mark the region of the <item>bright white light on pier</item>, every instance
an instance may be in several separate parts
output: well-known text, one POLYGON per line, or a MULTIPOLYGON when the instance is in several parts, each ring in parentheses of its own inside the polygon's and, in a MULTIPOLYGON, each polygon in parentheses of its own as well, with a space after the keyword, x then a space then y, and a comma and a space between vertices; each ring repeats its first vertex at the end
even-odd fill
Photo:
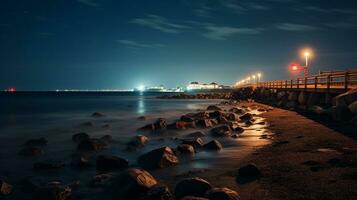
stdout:
POLYGON ((144 91, 145 90, 145 86, 143 85, 139 85, 137 88, 138 91, 144 91))
POLYGON ((259 79, 262 75, 260 74, 262 73, 259 73, 257 75, 259 79))

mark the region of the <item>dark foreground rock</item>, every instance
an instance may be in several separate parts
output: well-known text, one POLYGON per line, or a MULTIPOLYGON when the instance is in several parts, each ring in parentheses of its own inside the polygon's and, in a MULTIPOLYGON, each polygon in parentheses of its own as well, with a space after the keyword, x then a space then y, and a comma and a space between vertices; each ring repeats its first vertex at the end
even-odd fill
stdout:
POLYGON ((155 186, 154 186, 138 199, 141 200, 174 200, 174 198, 172 194, 169 190, 167 186, 163 186, 157 185, 155 186))
POLYGON ((176 156, 171 148, 167 147, 161 147, 163 148, 156 149, 149 152, 140 156, 138 159, 138 164, 142 167, 146 169, 151 169, 164 168, 172 166, 179 164, 179 160, 176 156))
POLYGON ((175 195, 177 199, 179 199, 185 196, 205 197, 206 192, 212 189, 212 187, 210 183, 203 179, 198 177, 193 177, 195 178, 191 178, 185 179, 181 181, 176 185, 175 190, 175 195))
POLYGON ((4 196, 5 196, 9 195, 12 191, 12 185, 11 185, 6 182, 2 180, 0 180, 0 199, 4 196))
POLYGON ((144 147, 147 142, 148 142, 148 138, 146 136, 142 135, 138 135, 136 136, 130 140, 127 144, 127 150, 136 150, 136 149, 144 147))
POLYGON ((98 188, 106 188, 110 187, 112 181, 114 177, 112 173, 102 173, 104 174, 99 174, 95 175, 89 183, 90 188, 91 187, 98 188))
POLYGON ((209 150, 216 150, 214 151, 220 150, 224 147, 222 145, 219 141, 215 140, 212 140, 212 141, 204 145, 203 146, 204 149, 209 150))
POLYGON ((19 155, 24 156, 36 156, 43 155, 44 153, 44 151, 39 147, 24 147, 23 149, 19 151, 19 155))
POLYGON ((254 164, 247 164, 247 165, 240 167, 238 171, 237 181, 240 183, 244 183, 253 181, 257 179, 261 176, 261 173, 257 166, 254 164))
POLYGON ((84 140, 79 143, 77 147, 77 150, 80 151, 98 151, 104 149, 108 144, 99 139, 87 139, 89 140, 84 140))
POLYGON ((36 170, 51 170, 63 168, 66 165, 63 162, 59 161, 38 161, 40 162, 36 162, 33 164, 33 168, 36 170))
POLYGON ((221 111, 223 110, 219 107, 215 105, 211 105, 207 107, 207 110, 214 111, 221 111))
POLYGON ((31 139, 27 141, 26 141, 24 145, 27 146, 43 146, 47 145, 48 141, 43 137, 36 139, 31 139))
POLYGON ((235 191, 232 190, 228 188, 213 188, 212 190, 208 191, 207 196, 209 200, 239 200, 240 198, 239 194, 235 191))
POLYGON ((212 136, 217 137, 224 137, 231 136, 232 132, 231 128, 227 125, 223 125, 216 127, 212 129, 211 128, 211 132, 212 136))
POLYGON ((72 141, 77 142, 77 143, 85 140, 89 140, 90 138, 90 137, 87 133, 83 132, 75 134, 72 136, 72 141))
POLYGON ((177 147, 177 151, 181 154, 187 154, 191 155, 195 154, 195 150, 193 146, 188 144, 182 144, 177 147))
POLYGON ((201 137, 205 137, 206 135, 206 134, 200 131, 196 131, 196 132, 191 133, 186 136, 187 137, 194 137, 192 138, 201 137))
POLYGON ((139 130, 144 131, 161 131, 166 130, 167 124, 166 120, 163 118, 158 118, 156 122, 146 125, 140 128, 139 130))
POLYGON ((57 182, 50 182, 52 183, 48 183, 47 185, 36 190, 34 194, 33 199, 40 200, 65 200, 69 199, 72 191, 69 187, 61 185, 61 183, 57 182))
POLYGON ((77 168, 82 168, 89 167, 90 165, 88 158, 89 157, 79 154, 75 154, 72 156, 71 165, 72 167, 77 168))
POLYGON ((203 140, 201 138, 197 137, 197 138, 190 139, 186 139, 182 140, 182 144, 187 144, 193 146, 195 148, 199 148, 203 146, 203 140))
POLYGON ((116 156, 110 155, 98 155, 96 159, 96 166, 97 170, 103 171, 122 170, 127 168, 129 164, 128 161, 122 158, 116 156))
POLYGON ((241 116, 240 117, 241 120, 243 121, 247 121, 252 119, 253 117, 253 115, 249 113, 247 113, 241 116))
POLYGON ((156 179, 148 172, 144 170, 135 168, 131 169, 129 169, 119 175, 113 179, 112 186, 114 191, 120 196, 122 196, 128 198, 136 198, 142 196, 158 183, 156 179))

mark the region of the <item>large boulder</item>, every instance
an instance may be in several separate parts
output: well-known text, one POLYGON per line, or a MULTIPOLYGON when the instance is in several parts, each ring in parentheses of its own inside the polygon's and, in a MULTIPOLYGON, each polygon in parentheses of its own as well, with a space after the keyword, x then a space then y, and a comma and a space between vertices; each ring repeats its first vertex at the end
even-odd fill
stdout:
POLYGON ((110 155, 98 155, 96 159, 96 166, 97 170, 103 171, 122 170, 128 167, 128 161, 122 158, 116 156, 110 155))
POLYGON ((0 180, 0 198, 1 200, 2 196, 6 196, 10 194, 12 191, 12 185, 11 185, 6 182, 2 180, 0 180))
POLYGON ((245 121, 251 120, 253 117, 254 116, 250 113, 247 113, 245 114, 241 116, 240 115, 240 120, 245 121))
POLYGON ((333 105, 340 106, 347 106, 353 103, 353 102, 357 101, 357 88, 355 88, 337 96, 333 99, 333 105))
POLYGON ((332 106, 326 111, 329 116, 334 120, 339 121, 343 121, 350 120, 353 116, 348 107, 346 106, 332 106))
POLYGON ((202 147, 203 143, 203 140, 201 138, 197 137, 198 138, 188 139, 184 139, 182 140, 182 144, 186 144, 191 145, 196 148, 202 147))
POLYGON ((310 107, 316 105, 320 105, 320 103, 322 100, 322 95, 316 92, 314 92, 310 93, 310 94, 307 101, 307 105, 310 107))
POLYGON ((179 164, 179 160, 176 156, 171 148, 167 147, 161 147, 163 148, 156 149, 149 152, 140 156, 138 159, 138 164, 142 167, 146 169, 153 169, 164 168, 172 166, 179 164))
POLYGON ((216 110, 218 111, 211 112, 209 113, 209 117, 215 119, 217 119, 221 117, 225 117, 226 115, 224 112, 220 111, 216 110))
POLYGON ((193 146, 188 144, 181 144, 177 147, 177 151, 181 154, 187 154, 191 155, 195 154, 195 150, 193 146))
POLYGON ((203 179, 198 177, 193 177, 195 178, 191 178, 185 179, 181 181, 177 184, 175 188, 175 192, 174 192, 177 199, 179 199, 185 196, 205 197, 206 192, 212 189, 212 188, 211 184, 207 181, 203 179))
POLYGON ((277 98, 278 100, 282 100, 283 98, 287 96, 287 93, 285 91, 281 91, 277 93, 277 98))
POLYGON ((65 200, 69 199, 72 191, 70 187, 61 185, 61 183, 57 182, 50 182, 52 183, 48 183, 47 185, 36 190, 34 194, 33 199, 40 200, 65 200))
POLYGON ((139 200, 174 200, 174 198, 172 194, 167 186, 159 185, 154 185, 156 186, 151 187, 146 193, 139 198, 139 200))
POLYGON ((206 143, 208 144, 203 145, 203 148, 207 150, 216 150, 214 151, 220 150, 224 147, 222 145, 219 141, 215 140, 211 140, 213 141, 206 143))
POLYGON ((245 165, 239 168, 238 173, 237 180, 242 183, 249 182, 258 179, 261 175, 261 173, 258 167, 254 164, 250 163, 250 164, 245 165))
POLYGON ((240 198, 239 194, 235 191, 228 188, 214 188, 207 192, 207 196, 209 199, 210 200, 240 200, 240 198))
POLYGON ((147 142, 148 142, 148 138, 146 136, 142 135, 138 135, 136 136, 130 140, 127 144, 127 150, 133 150, 144 147, 147 142))
POLYGON ((212 129, 211 128, 211 132, 212 136, 217 137, 222 137, 231 136, 232 132, 231 128, 227 125, 223 125, 216 127, 212 129))
POLYGON ((114 178, 112 182, 112 186, 113 190, 121 196, 125 197, 128 199, 134 199, 139 197, 143 195, 156 185, 158 184, 157 180, 148 172, 144 170, 135 168, 133 168, 125 171, 114 178))
POLYGON ((298 99, 298 92, 289 92, 288 99, 290 101, 297 101, 298 99))
POLYGON ((349 104, 349 106, 348 107, 350 111, 353 115, 357 115, 357 101, 352 102, 354 103, 349 104))
POLYGON ((214 111, 221 111, 223 110, 219 107, 215 105, 211 105, 207 107, 207 110, 214 111))
POLYGON ((83 132, 75 134, 72 136, 72 139, 73 141, 78 143, 79 142, 83 141, 84 140, 89 140, 90 138, 90 137, 87 133, 83 132))
POLYGON ((298 103, 301 105, 306 105, 307 103, 308 98, 308 94, 305 92, 303 91, 299 93, 298 99, 298 103))
POLYGON ((103 149, 108 146, 108 144, 99 139, 94 139, 94 138, 92 139, 84 140, 79 143, 77 147, 77 150, 80 151, 89 151, 87 152, 94 151, 98 151, 103 149))

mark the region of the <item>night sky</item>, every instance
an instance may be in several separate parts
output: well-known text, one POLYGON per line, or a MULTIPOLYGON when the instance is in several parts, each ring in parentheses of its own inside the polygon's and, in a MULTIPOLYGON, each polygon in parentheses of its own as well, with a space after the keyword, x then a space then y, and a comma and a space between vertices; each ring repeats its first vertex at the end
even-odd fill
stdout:
POLYGON ((291 61, 303 62, 299 50, 309 46, 314 52, 314 56, 311 60, 311 70, 348 69, 357 68, 357 0, 184 0, 29 0, 0 0, 0 90, 13 86, 20 90, 91 89, 128 89, 141 85, 156 85, 163 84, 168 87, 183 86, 192 81, 207 82, 215 81, 224 84, 231 85, 236 81, 252 73, 261 72, 265 80, 290 78, 287 66, 291 61))

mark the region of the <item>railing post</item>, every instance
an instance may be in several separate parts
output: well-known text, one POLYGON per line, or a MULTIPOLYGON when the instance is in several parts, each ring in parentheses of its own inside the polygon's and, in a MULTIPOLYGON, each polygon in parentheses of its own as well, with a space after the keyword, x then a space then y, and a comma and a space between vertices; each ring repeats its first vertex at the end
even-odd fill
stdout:
POLYGON ((317 89, 318 79, 316 75, 314 78, 314 88, 317 89))
POLYGON ((289 87, 287 86, 288 84, 288 80, 285 80, 285 88, 289 87))
POLYGON ((345 72, 345 76, 344 89, 346 89, 347 91, 348 87, 349 80, 349 76, 348 72, 345 72))
POLYGON ((297 88, 299 88, 299 78, 297 78, 297 88))
POLYGON ((307 88, 307 77, 305 77, 304 80, 304 86, 306 90, 307 88))
POLYGON ((330 87, 330 75, 328 75, 327 78, 327 88, 329 91, 330 87))
POLYGON ((290 88, 293 88, 293 80, 291 78, 290 83, 290 88))

